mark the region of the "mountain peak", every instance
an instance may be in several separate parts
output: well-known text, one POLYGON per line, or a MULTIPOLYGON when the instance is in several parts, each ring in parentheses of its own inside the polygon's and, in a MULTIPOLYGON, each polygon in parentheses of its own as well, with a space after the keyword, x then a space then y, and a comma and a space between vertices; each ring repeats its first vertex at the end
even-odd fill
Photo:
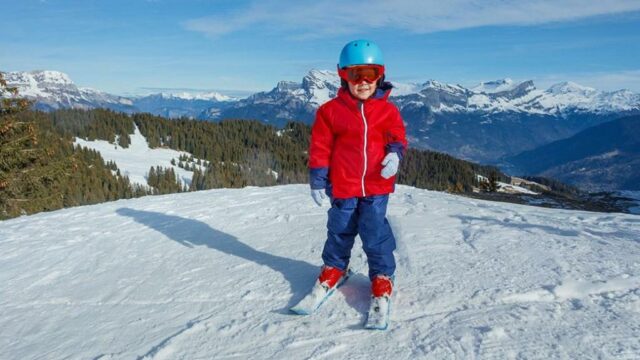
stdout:
POLYGON ((430 89, 443 90, 449 92, 455 93, 456 92, 463 92, 467 90, 463 87, 459 85, 455 85, 443 83, 440 82, 432 79, 431 79, 427 81, 422 85, 423 90, 424 89, 430 89))
POLYGON ((316 79, 323 81, 333 82, 336 80, 340 81, 339 80, 338 74, 334 71, 327 70, 311 69, 305 77, 316 79))
POLYGON ((75 85, 74 83, 67 74, 59 71, 47 70, 37 70, 29 72, 38 83, 52 84, 65 85, 75 85))
POLYGON ((299 89, 301 85, 299 83, 292 81, 279 81, 275 89, 276 90, 281 92, 285 92, 294 91, 299 89))
POLYGON ((510 78, 506 78, 492 81, 482 82, 475 86, 470 88, 471 92, 490 94, 509 91, 513 90, 519 87, 525 83, 533 85, 533 81, 516 82, 510 78))
POLYGON ((556 94, 579 93, 584 94, 598 92, 594 88, 583 86, 571 81, 564 81, 566 82, 561 82, 553 85, 547 90, 549 93, 556 94))

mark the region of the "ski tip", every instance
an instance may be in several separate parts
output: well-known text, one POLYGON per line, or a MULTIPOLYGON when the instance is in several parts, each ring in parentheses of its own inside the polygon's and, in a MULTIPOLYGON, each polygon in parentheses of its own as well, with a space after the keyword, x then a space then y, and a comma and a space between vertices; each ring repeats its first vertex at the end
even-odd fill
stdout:
POLYGON ((292 314, 299 315, 310 315, 310 311, 309 313, 307 310, 299 308, 295 308, 295 307, 289 309, 292 314))

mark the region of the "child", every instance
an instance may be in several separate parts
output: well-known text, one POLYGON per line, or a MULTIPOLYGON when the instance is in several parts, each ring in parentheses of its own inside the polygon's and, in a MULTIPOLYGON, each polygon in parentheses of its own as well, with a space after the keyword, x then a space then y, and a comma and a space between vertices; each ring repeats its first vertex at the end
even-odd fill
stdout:
POLYGON ((360 235, 368 262, 373 298, 389 297, 392 293, 395 264, 393 252, 397 244, 385 215, 389 194, 394 191, 395 175, 407 145, 404 125, 398 110, 394 105, 387 101, 392 85, 384 80, 384 63, 381 50, 375 43, 365 40, 356 40, 345 45, 340 55, 338 71, 342 84, 337 97, 324 104, 318 109, 312 130, 309 158, 311 196, 320 207, 327 194, 331 202, 331 208, 328 212, 328 235, 322 255, 324 265, 319 276, 317 286, 322 286, 328 294, 346 278, 351 252, 356 234, 360 235))

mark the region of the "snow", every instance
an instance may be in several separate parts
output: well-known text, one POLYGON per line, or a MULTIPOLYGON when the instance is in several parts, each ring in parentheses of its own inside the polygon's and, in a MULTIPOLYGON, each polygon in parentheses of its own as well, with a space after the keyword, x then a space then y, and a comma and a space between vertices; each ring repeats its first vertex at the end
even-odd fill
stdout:
POLYGON ((429 80, 422 85, 422 89, 426 89, 431 88, 446 92, 453 94, 463 93, 467 90, 460 85, 446 84, 439 82, 435 80, 429 80))
MULTIPOLYGON (((507 193, 514 194, 516 193, 530 195, 539 195, 539 193, 532 191, 525 187, 513 184, 506 183, 497 181, 497 192, 507 193)), ((478 174, 476 174, 476 179, 480 182, 487 182, 490 180, 486 177, 478 174)), ((534 182, 528 182, 531 184, 540 185, 534 182)))
POLYGON ((217 101, 219 102, 230 101, 234 101, 238 99, 216 92, 186 92, 182 91, 184 92, 168 93, 164 92, 159 94, 162 98, 167 99, 172 99, 197 100, 217 101))
POLYGON ((319 70, 312 69, 303 79, 303 87, 298 90, 298 96, 303 98, 307 97, 310 104, 317 107, 325 103, 335 97, 337 93, 337 90, 340 86, 340 79, 336 72, 337 71, 319 70))
POLYGON ((45 98, 51 96, 44 90, 46 89, 41 89, 34 73, 32 72, 9 72, 5 75, 5 79, 9 85, 17 87, 21 96, 30 97, 43 97, 45 98))
POLYGON ((414 94, 418 93, 422 88, 421 84, 413 83, 402 83, 394 81, 391 81, 393 85, 393 89, 391 93, 392 96, 401 96, 414 94))
POLYGON ((307 184, 260 188, 224 189, 132 199, 37 214, 0 222, 0 327, 6 330, 0 338, 0 359, 70 358, 85 359, 198 359, 221 358, 362 359, 377 358, 410 359, 640 358, 640 216, 559 210, 477 200, 399 185, 390 199, 388 217, 398 241, 396 283, 389 330, 383 332, 362 330, 370 297, 365 259, 358 240, 351 259, 355 275, 311 317, 290 315, 287 310, 312 287, 321 262, 320 257, 326 234, 326 207, 316 207, 309 197, 307 184))
POLYGON ((539 193, 530 190, 524 187, 519 186, 502 182, 497 182, 498 186, 498 191, 500 192, 511 193, 518 193, 532 195, 538 195, 539 193))
POLYGON ((187 152, 161 148, 150 148, 146 139, 140 132, 136 125, 133 134, 130 134, 131 143, 128 148, 124 148, 118 145, 102 140, 88 141, 80 138, 76 138, 74 144, 99 151, 102 157, 106 161, 111 161, 115 162, 122 175, 127 176, 132 183, 147 186, 147 179, 148 173, 151 167, 173 168, 178 178, 183 184, 190 185, 193 175, 193 171, 188 171, 170 163, 173 158, 178 165, 180 155, 191 157, 192 155, 187 152))
POLYGON ((592 88, 583 86, 578 84, 574 82, 563 82, 552 85, 547 91, 548 93, 555 94, 567 94, 571 93, 576 94, 580 94, 583 96, 588 96, 596 92, 596 90, 592 88))
POLYGON ((628 190, 624 191, 618 191, 617 193, 620 195, 634 200, 637 206, 632 207, 628 210, 633 214, 640 214, 640 191, 633 191, 628 190))
POLYGON ((486 82, 482 82, 479 84, 469 89, 473 92, 489 94, 512 90, 516 88, 520 83, 515 82, 509 78, 505 78, 505 79, 493 81, 486 82))
POLYGON ((30 97, 51 98, 55 97, 51 90, 52 89, 66 88, 67 89, 77 89, 72 81, 67 74, 58 71, 42 70, 37 71, 25 72, 7 72, 6 77, 7 83, 17 87, 21 96, 30 97))
POLYGON ((132 106, 133 104, 131 99, 113 95, 93 89, 84 87, 78 88, 73 82, 67 74, 58 71, 42 70, 37 71, 25 72, 10 72, 6 73, 6 77, 7 83, 18 88, 19 95, 36 101, 37 103, 46 105, 50 109, 68 108, 83 109, 89 109, 97 107, 114 106, 132 106))

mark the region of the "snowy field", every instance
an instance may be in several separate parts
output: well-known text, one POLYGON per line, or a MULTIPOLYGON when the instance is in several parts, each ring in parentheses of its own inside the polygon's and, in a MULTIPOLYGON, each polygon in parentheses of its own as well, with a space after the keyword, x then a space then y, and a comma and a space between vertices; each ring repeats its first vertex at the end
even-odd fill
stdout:
POLYGON ((357 241, 351 264, 356 273, 316 314, 307 317, 290 315, 287 310, 311 288, 319 269, 328 206, 315 207, 304 184, 263 188, 225 189, 125 200, 34 215, 0 222, 0 359, 478 359, 640 359, 640 216, 559 210, 489 202, 400 186, 391 198, 388 215, 398 239, 396 284, 389 331, 362 330, 369 299, 369 283, 364 255, 357 241))
MULTIPOLYGON (((122 176, 128 176, 131 183, 147 186, 147 181, 148 173, 151 167, 173 168, 179 181, 183 184, 190 185, 193 175, 193 171, 188 171, 175 165, 170 164, 172 159, 178 164, 180 155, 190 157, 191 153, 162 148, 150 148, 146 139, 140 132, 136 125, 133 134, 130 134, 130 145, 126 148, 101 140, 88 141, 80 138, 76 138, 75 145, 99 151, 102 157, 105 161, 114 161, 121 172, 122 176)), ((195 165, 190 162, 190 166, 195 165)))

